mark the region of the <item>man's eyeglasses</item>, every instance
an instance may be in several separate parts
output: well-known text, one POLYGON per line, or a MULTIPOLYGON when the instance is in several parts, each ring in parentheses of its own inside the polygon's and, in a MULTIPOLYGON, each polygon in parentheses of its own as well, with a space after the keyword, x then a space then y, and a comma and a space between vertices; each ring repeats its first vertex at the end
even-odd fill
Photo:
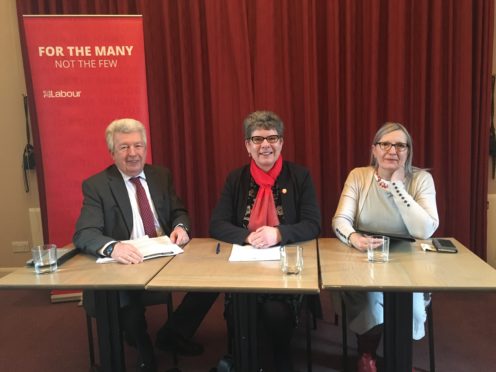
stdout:
POLYGON ((278 142, 281 137, 282 139, 282 136, 276 135, 271 135, 266 137, 260 136, 253 136, 249 138, 254 144, 262 144, 264 140, 268 140, 266 141, 271 144, 278 142))
POLYGON ((380 149, 384 151, 388 151, 393 147, 395 147, 395 150, 398 152, 402 152, 409 148, 408 144, 404 143, 399 143, 381 142, 376 142, 375 145, 379 145, 380 149))

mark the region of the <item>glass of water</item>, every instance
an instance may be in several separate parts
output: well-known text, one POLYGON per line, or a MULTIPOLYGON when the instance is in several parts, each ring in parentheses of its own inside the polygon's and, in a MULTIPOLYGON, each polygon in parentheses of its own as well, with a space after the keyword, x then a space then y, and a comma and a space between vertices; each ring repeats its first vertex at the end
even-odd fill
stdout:
POLYGON ((300 274, 303 268, 303 248, 299 245, 285 245, 281 247, 280 256, 281 269, 285 274, 290 275, 295 275, 300 274))
POLYGON ((380 235, 373 235, 367 236, 368 242, 367 254, 368 256, 368 261, 373 262, 385 262, 389 261, 389 237, 380 235))
POLYGON ((34 267, 37 274, 51 273, 57 270, 57 248, 55 244, 46 244, 42 245, 39 245, 32 248, 32 255, 34 267))

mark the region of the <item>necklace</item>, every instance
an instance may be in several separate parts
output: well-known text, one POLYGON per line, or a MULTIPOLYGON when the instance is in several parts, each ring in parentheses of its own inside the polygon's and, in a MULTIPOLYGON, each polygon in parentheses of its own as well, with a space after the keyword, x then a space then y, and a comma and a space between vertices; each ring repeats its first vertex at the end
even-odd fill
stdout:
POLYGON ((383 190, 388 190, 389 186, 389 181, 385 180, 381 178, 376 170, 375 174, 374 175, 377 182, 380 188, 385 189, 383 190))

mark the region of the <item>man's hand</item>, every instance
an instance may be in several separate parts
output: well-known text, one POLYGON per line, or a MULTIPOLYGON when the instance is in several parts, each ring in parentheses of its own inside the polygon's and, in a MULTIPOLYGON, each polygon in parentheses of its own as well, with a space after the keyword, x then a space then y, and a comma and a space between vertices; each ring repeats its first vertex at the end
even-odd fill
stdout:
POLYGON ((170 235, 171 242, 180 246, 184 246, 188 243, 190 239, 185 229, 184 229, 180 226, 176 226, 175 228, 170 235))
POLYGON ((277 244, 281 241, 281 235, 279 229, 276 227, 262 226, 255 231, 249 234, 246 240, 249 244, 257 248, 267 248, 277 244))
POLYGON ((114 249, 111 255, 111 259, 112 258, 123 264, 137 264, 143 262, 143 256, 141 252, 134 246, 127 243, 119 242, 115 244, 114 249))

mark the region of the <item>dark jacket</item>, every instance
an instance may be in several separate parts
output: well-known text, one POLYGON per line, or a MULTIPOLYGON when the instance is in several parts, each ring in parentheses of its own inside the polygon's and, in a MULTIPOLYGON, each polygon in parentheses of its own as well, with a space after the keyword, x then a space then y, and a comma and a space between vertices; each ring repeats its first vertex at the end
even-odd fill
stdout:
MULTIPOLYGON (((80 216, 76 224, 76 229, 73 239, 75 246, 84 252, 97 255, 97 251, 110 241, 129 239, 133 228, 132 210, 126 186, 122 177, 116 166, 112 165, 103 171, 91 177, 83 182, 82 189, 84 198, 80 216)), ((177 224, 181 223, 190 228, 190 221, 185 206, 176 194, 172 181, 172 176, 169 170, 160 166, 145 165, 144 170, 151 197, 157 213, 159 222, 165 234, 169 235, 177 224)))
MULTIPOLYGON (((282 206, 285 220, 284 225, 278 225, 282 238, 280 245, 289 243, 305 241, 317 238, 320 232, 321 214, 316 198, 314 186, 310 175, 307 169, 299 165, 284 160, 281 172, 276 181, 276 186, 281 190, 282 206)), ((223 241, 236 244, 243 244, 250 232, 243 225, 243 220, 246 211, 250 181, 250 167, 247 165, 229 173, 219 200, 213 211, 210 226, 210 233, 213 238, 223 241)))

